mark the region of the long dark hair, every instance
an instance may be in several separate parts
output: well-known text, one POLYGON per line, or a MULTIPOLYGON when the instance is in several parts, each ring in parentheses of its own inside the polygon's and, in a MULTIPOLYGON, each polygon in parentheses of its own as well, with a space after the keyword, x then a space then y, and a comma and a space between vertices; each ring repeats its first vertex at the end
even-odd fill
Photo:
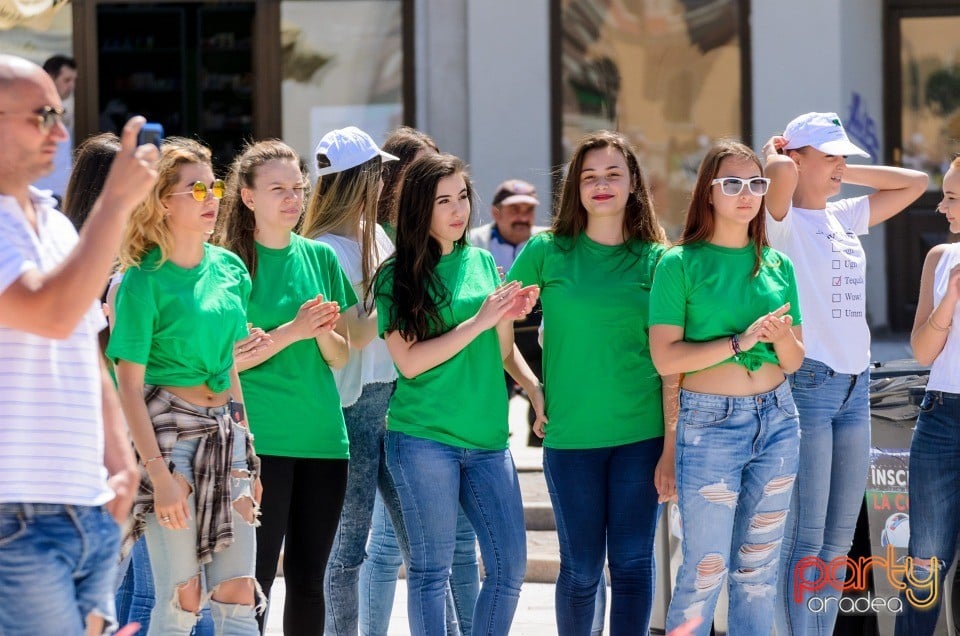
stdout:
POLYGON ((257 267, 257 255, 254 238, 256 227, 255 215, 242 200, 241 192, 242 188, 255 188, 256 171, 265 164, 273 160, 290 161, 302 169, 299 156, 291 147, 279 140, 271 139, 254 143, 249 141, 232 163, 227 179, 225 196, 220 207, 220 227, 217 233, 216 242, 239 256, 246 266, 252 278, 255 274, 257 267))
MULTIPOLYGON (((761 176, 763 175, 763 166, 756 154, 744 144, 731 140, 721 140, 712 147, 704 157, 700 165, 696 183, 686 216, 685 225, 678 244, 687 244, 711 240, 715 227, 714 209, 710 199, 713 180, 717 177, 723 159, 731 158, 749 161, 755 164, 761 176)), ((754 277, 758 274, 763 261, 763 251, 769 244, 765 229, 765 197, 762 197, 758 214, 748 224, 748 236, 754 243, 755 258, 754 277)))
POLYGON ((386 223, 396 227, 397 219, 398 199, 399 191, 405 171, 420 150, 428 149, 439 154, 439 149, 435 141, 427 134, 414 128, 406 126, 401 126, 393 131, 384 142, 382 149, 386 152, 398 157, 398 161, 384 162, 382 171, 383 185, 380 195, 377 210, 377 223, 386 223))
POLYGON ((110 133, 103 133, 86 139, 76 150, 75 163, 66 190, 63 203, 63 210, 78 230, 83 225, 102 190, 113 159, 120 149, 120 141, 117 135, 110 133))
MULTIPOLYGON (((378 273, 376 295, 385 293, 392 299, 393 311, 388 318, 387 331, 397 331, 406 339, 425 340, 452 326, 443 324, 440 311, 450 300, 450 294, 438 277, 436 269, 442 255, 441 244, 429 234, 438 182, 444 178, 459 174, 464 178, 472 216, 474 191, 463 161, 449 154, 428 154, 414 161, 406 171, 400 193, 395 253, 382 264, 378 273), (392 278, 392 285, 387 293, 382 287, 384 277, 392 278)), ((465 234, 455 242, 455 250, 467 247, 465 234)))
POLYGON ((587 228, 587 214, 580 197, 580 176, 586 154, 592 150, 613 147, 623 154, 633 188, 626 203, 623 225, 623 234, 628 245, 634 240, 643 242, 666 243, 666 234, 656 216, 647 185, 640 168, 639 162, 626 137, 617 132, 602 130, 588 134, 581 139, 573 153, 567 173, 562 182, 559 202, 552 228, 554 235, 576 240, 587 228))

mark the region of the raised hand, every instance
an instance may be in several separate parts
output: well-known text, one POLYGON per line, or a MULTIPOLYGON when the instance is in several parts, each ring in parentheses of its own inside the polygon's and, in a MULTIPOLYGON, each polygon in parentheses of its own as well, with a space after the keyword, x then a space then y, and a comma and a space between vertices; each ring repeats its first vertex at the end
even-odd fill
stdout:
POLYGON ((156 168, 160 154, 158 148, 152 143, 137 146, 138 133, 146 121, 142 116, 136 116, 127 121, 120 135, 120 149, 113 160, 104 185, 101 196, 102 201, 118 205, 122 208, 131 211, 148 196, 155 184, 158 176, 156 168))
MULTIPOLYGON (((782 318, 790 310, 790 303, 788 302, 783 305, 774 311, 763 315, 756 319, 743 333, 739 335, 739 343, 741 351, 747 351, 751 349, 759 342, 773 342, 773 340, 767 339, 764 333, 769 333, 773 332, 778 334, 778 338, 783 336, 784 334, 774 329, 773 322, 782 322, 782 318)), ((789 321, 787 328, 792 324, 792 318, 786 316, 789 321)))
POLYGON ((340 315, 338 302, 332 301, 324 301, 321 294, 315 298, 311 298, 302 304, 290 325, 297 339, 303 339, 314 338, 325 332, 330 331, 335 325, 340 315))
POLYGON ((477 324, 484 330, 494 327, 498 322, 504 318, 514 305, 517 295, 521 289, 520 282, 514 281, 497 288, 485 299, 480 309, 474 317, 477 324))
POLYGON ((234 346, 234 357, 236 362, 241 363, 254 358, 264 349, 268 348, 273 342, 272 337, 260 327, 254 327, 250 322, 248 325, 249 335, 237 341, 234 346))
POLYGON ((506 313, 504 319, 515 320, 520 320, 526 317, 534 308, 539 297, 540 291, 538 285, 530 285, 520 289, 514 299, 514 303, 506 313))
POLYGON ((960 263, 951 269, 948 277, 947 286, 945 297, 949 296, 952 300, 956 301, 960 300, 960 263))
POLYGON ((763 156, 767 157, 772 154, 778 154, 782 153, 783 148, 787 145, 788 141, 785 137, 776 135, 768 140, 764 145, 761 152, 763 156))

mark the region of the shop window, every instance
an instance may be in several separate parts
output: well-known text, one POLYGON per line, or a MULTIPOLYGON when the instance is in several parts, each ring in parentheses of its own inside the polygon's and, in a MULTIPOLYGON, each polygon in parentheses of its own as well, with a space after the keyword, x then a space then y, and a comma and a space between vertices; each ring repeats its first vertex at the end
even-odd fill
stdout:
POLYGON ((255 5, 249 2, 207 4, 186 2, 180 3, 101 4, 97 8, 99 88, 97 130, 119 132, 131 115, 138 114, 163 125, 167 136, 178 135, 198 138, 211 148, 215 165, 222 172, 238 152, 243 141, 253 136, 253 52, 252 42, 255 5))
POLYGON ((360 127, 381 143, 389 131, 405 122, 404 16, 406 0, 282 0, 281 16, 283 139, 309 161, 320 138, 329 130, 350 125, 360 127))
POLYGON ((951 161, 960 151, 960 54, 960 45, 956 36, 960 29, 960 16, 905 17, 899 21, 901 66, 900 74, 902 99, 901 112, 900 162, 905 166, 926 172, 931 176, 927 189, 940 191, 943 176, 951 161))
POLYGON ((559 122, 555 122, 557 164, 565 163, 580 137, 591 130, 614 129, 626 134, 636 149, 651 186, 658 215, 672 237, 679 233, 700 160, 715 138, 733 138, 749 142, 749 79, 743 71, 747 40, 745 0, 561 0, 554 27, 555 55, 555 99, 559 100, 559 122))

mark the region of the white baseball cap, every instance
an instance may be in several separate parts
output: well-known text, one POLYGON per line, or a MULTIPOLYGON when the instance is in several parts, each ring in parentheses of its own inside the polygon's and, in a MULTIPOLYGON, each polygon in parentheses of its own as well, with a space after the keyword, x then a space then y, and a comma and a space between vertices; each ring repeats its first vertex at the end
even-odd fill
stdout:
POLYGON ((782 136, 788 140, 784 150, 796 149, 810 146, 828 155, 843 156, 849 156, 853 155, 870 158, 869 154, 850 141, 837 114, 830 112, 826 113, 810 112, 795 118, 787 126, 782 136))
POLYGON ((331 164, 318 168, 317 177, 344 171, 362 164, 378 156, 385 161, 396 161, 398 157, 382 151, 368 134, 356 127, 352 126, 333 130, 324 135, 315 149, 315 156, 324 154, 331 164))

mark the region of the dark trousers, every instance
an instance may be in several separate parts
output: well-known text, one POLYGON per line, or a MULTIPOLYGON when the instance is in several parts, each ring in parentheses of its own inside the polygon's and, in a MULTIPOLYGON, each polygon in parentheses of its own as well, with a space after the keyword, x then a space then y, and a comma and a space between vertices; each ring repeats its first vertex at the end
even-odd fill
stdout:
MULTIPOLYGON (((293 458, 261 455, 262 467, 261 472, 264 491, 261 507, 261 524, 257 532, 256 578, 268 597, 276 575, 280 551, 285 539, 284 572, 286 587, 283 621, 283 632, 289 636, 321 633, 325 615, 324 592, 324 576, 344 500, 348 470, 348 460, 293 458)), ((266 617, 266 612, 259 617, 261 633, 265 630, 266 617)))
MULTIPOLYGON (((542 351, 538 342, 538 329, 541 318, 539 303, 534 311, 523 320, 515 324, 515 342, 521 354, 539 380, 543 382, 542 359, 542 351)), ((531 406, 528 412, 528 420, 529 428, 527 445, 534 447, 542 446, 542 440, 533 431, 533 426, 536 416, 531 406)), ((514 380, 506 373, 508 395, 512 396, 518 387, 514 380)))

